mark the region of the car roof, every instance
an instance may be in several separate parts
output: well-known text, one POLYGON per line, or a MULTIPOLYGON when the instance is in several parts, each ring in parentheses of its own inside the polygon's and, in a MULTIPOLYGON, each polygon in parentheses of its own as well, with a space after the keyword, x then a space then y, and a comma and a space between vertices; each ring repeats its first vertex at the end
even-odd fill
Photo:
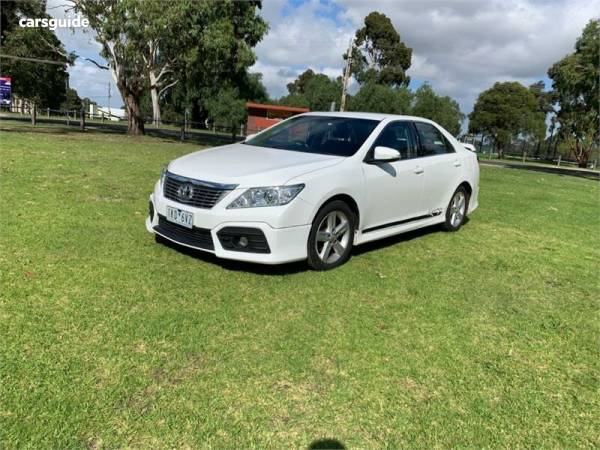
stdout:
POLYGON ((302 114, 303 116, 308 115, 316 116, 337 117, 352 118, 363 119, 367 119, 381 121, 386 119, 405 120, 414 120, 427 122, 431 122, 431 120, 420 117, 403 115, 399 115, 382 113, 360 112, 347 112, 325 111, 323 112, 309 112, 302 114))

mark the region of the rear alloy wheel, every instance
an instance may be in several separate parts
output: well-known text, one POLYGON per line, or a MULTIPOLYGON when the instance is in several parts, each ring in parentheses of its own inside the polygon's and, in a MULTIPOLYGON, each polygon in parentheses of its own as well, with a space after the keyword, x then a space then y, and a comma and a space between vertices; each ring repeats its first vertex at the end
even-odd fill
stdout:
POLYGON ((448 231, 457 231, 463 224, 466 216, 469 200, 469 196, 465 188, 461 186, 455 192, 446 210, 446 219, 443 227, 448 231))
POLYGON ((321 209, 315 218, 309 235, 307 252, 309 265, 316 270, 326 270, 334 268, 346 262, 350 257, 353 244, 355 225, 355 216, 346 203, 339 201, 333 201, 321 209))

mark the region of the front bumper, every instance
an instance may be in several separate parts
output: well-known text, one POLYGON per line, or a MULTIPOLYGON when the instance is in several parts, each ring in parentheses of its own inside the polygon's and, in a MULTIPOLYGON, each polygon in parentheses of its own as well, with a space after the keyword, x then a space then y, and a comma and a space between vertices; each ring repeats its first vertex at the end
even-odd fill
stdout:
POLYGON ((293 203, 297 201, 294 211, 290 211, 290 205, 271 208, 252 208, 245 210, 240 210, 238 215, 235 210, 225 210, 225 207, 232 199, 224 199, 212 209, 199 209, 177 203, 162 196, 159 189, 155 189, 154 193, 149 196, 154 209, 153 217, 147 216, 146 221, 146 228, 148 232, 159 235, 166 239, 183 246, 212 253, 220 258, 265 264, 278 264, 307 259, 307 242, 311 226, 307 216, 307 224, 284 226, 273 226, 269 221, 280 224, 282 220, 282 215, 288 215, 288 221, 292 223, 299 221, 298 216, 303 214, 298 209, 310 211, 309 205, 305 204, 299 199, 295 199, 293 203), (219 237, 219 232, 237 228, 261 230, 268 245, 268 253, 249 250, 232 250, 225 248, 222 244, 223 232, 219 237), (159 226, 159 215, 166 216, 166 206, 170 206, 194 213, 194 232, 207 235, 207 241, 199 240, 197 244, 184 233, 188 231, 181 226, 181 233, 170 233, 159 226), (212 243, 207 244, 210 239, 212 243))

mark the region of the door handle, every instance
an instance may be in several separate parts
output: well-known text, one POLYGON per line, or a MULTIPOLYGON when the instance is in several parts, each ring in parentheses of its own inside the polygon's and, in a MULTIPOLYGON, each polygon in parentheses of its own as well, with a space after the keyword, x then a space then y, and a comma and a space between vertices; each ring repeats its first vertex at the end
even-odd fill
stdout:
POLYGON ((455 166, 453 167, 459 167, 461 166, 461 162, 458 160, 456 160, 453 165, 455 166))
POLYGON ((421 166, 417 166, 416 168, 415 166, 414 173, 416 174, 420 174, 424 172, 424 170, 421 166))

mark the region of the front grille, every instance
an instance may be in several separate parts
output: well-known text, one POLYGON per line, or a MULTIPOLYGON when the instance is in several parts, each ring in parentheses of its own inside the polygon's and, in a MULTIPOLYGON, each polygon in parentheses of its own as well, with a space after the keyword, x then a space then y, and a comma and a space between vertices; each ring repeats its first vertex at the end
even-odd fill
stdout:
POLYGON ((228 185, 206 182, 183 177, 169 173, 166 173, 164 181, 163 193, 166 198, 182 204, 188 205, 199 208, 210 209, 228 193, 236 187, 236 185, 228 185), (187 187, 191 188, 192 194, 187 196, 180 196, 178 193, 181 188, 187 187))
POLYGON ((194 247, 210 250, 214 250, 214 245, 210 231, 211 230, 194 227, 191 229, 175 224, 166 220, 165 216, 159 214, 158 225, 154 229, 157 233, 174 241, 194 247))

